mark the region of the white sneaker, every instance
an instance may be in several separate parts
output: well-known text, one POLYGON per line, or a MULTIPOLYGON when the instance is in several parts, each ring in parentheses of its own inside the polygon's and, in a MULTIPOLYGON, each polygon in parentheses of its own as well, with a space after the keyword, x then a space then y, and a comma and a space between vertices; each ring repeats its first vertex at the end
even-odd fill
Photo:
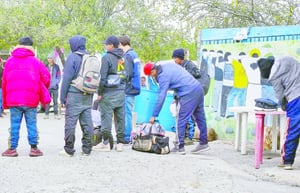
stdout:
POLYGON ((60 151, 59 154, 61 156, 69 157, 73 157, 73 155, 69 154, 64 150, 64 149, 60 151))
POLYGON ((123 150, 123 144, 122 143, 118 143, 116 146, 116 151, 118 152, 122 152, 123 150))
POLYGON ((111 151, 109 143, 107 144, 99 143, 99 144, 95 146, 94 145, 92 149, 95 151, 108 152, 110 152, 111 151))
POLYGON ((60 119, 59 115, 54 115, 54 119, 59 120, 60 120, 60 119))
POLYGON ((49 119, 49 115, 45 115, 43 119, 49 119))

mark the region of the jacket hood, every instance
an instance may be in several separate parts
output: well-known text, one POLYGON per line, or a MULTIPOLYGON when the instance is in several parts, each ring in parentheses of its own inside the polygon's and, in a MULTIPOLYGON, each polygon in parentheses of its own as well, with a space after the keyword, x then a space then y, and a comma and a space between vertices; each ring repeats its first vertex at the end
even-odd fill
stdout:
POLYGON ((12 54, 14 57, 21 58, 30 56, 34 56, 35 54, 34 55, 34 50, 32 46, 17 45, 12 52, 12 54))
POLYGON ((123 57, 123 53, 124 53, 122 49, 120 48, 115 48, 112 50, 106 52, 109 53, 110 53, 118 57, 118 58, 122 58, 123 57))
POLYGON ((84 53, 86 52, 86 38, 82 36, 78 35, 74 35, 76 36, 71 37, 69 40, 70 47, 72 52, 78 52, 76 51, 84 53))
POLYGON ((285 74, 286 74, 292 69, 295 64, 298 64, 298 61, 295 59, 291 57, 287 56, 287 57, 280 58, 277 60, 275 60, 275 62, 273 66, 272 67, 269 79, 270 81, 275 80, 279 78, 285 74))

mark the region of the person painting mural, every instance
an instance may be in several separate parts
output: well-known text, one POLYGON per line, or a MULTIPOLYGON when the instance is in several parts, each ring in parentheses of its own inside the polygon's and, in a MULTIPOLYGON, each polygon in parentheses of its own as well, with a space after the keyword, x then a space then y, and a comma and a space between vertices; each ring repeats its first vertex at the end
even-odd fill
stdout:
POLYGON ((287 56, 277 59, 265 59, 265 61, 259 63, 259 66, 261 73, 262 78, 267 78, 272 85, 274 89, 276 97, 279 101, 286 101, 286 105, 282 102, 283 107, 286 111, 289 119, 289 124, 286 133, 286 138, 283 145, 282 152, 282 163, 278 166, 283 168, 286 170, 293 170, 292 166, 294 163, 297 148, 299 143, 300 131, 300 91, 300 64, 297 60, 292 57, 287 56))

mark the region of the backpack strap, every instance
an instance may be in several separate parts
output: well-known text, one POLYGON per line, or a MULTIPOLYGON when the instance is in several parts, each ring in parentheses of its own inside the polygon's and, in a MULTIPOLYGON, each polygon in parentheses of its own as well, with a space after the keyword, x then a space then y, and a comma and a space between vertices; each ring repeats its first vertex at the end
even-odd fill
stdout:
POLYGON ((74 53, 80 56, 81 56, 81 61, 78 69, 76 69, 77 77, 76 75, 76 79, 81 73, 82 75, 83 71, 81 71, 81 66, 83 61, 83 57, 85 54, 78 51, 74 52, 72 53, 74 53))

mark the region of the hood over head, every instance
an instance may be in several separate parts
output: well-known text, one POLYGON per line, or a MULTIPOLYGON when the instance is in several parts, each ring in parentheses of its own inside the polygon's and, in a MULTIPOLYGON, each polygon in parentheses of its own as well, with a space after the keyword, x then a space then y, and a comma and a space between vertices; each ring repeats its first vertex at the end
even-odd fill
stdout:
POLYGON ((86 38, 80 35, 74 35, 76 36, 72 36, 69 40, 70 47, 72 52, 74 52, 78 51, 84 53, 86 53, 86 38))

